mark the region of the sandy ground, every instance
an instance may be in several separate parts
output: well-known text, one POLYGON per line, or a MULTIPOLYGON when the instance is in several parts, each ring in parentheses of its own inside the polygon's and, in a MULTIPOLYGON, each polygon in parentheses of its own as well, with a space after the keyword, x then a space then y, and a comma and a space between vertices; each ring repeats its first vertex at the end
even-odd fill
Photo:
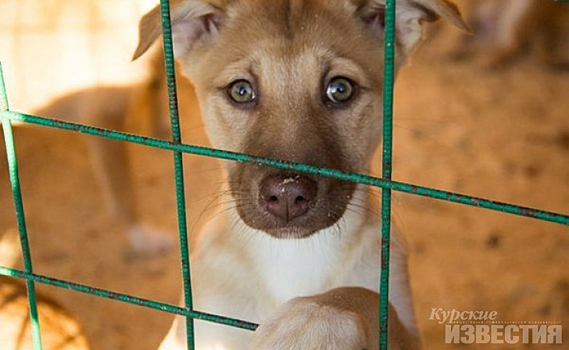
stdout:
MULTIPOLYGON (((550 71, 525 58, 506 69, 492 72, 482 70, 473 62, 449 62, 439 55, 435 46, 424 46, 410 66, 401 71, 396 88, 394 179, 447 190, 569 214, 569 72, 550 71)), ((466 345, 445 343, 445 326, 429 319, 432 309, 497 311, 497 320, 519 324, 526 322, 560 322, 565 329, 565 343, 569 342, 569 227, 398 193, 394 209, 396 220, 409 239, 411 246, 411 273, 418 318, 427 349, 462 349, 466 345)), ((86 152, 85 135, 20 125, 16 130, 17 149, 34 266, 37 273, 175 304, 181 292, 181 275, 176 250, 155 258, 135 258, 130 252, 126 236, 108 216, 86 152)), ((64 305, 82 322, 94 350, 154 350, 164 335, 172 318, 170 314, 50 287, 37 287, 64 305)), ((172 156, 164 151, 135 146, 130 149, 133 158, 138 208, 144 220, 174 237, 176 233, 175 199, 173 193, 172 156)), ((203 184, 216 170, 217 166, 202 158, 193 157, 186 162, 190 231, 195 229, 194 221, 200 213, 211 195, 203 184)), ((4 156, 0 159, 0 236, 16 230, 4 156)), ((510 345, 472 345, 469 349, 550 349, 550 345, 525 345, 520 343, 510 345)), ((199 122, 190 120, 186 140, 190 142, 193 134, 200 135, 199 122)))

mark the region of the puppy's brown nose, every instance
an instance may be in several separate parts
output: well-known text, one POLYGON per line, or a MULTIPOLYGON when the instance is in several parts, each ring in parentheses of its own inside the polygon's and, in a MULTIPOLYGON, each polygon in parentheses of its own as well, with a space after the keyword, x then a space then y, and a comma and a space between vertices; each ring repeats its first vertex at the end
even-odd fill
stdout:
POLYGON ((288 175, 277 174, 266 177, 260 184, 260 197, 261 203, 269 213, 287 222, 304 215, 314 206, 317 193, 317 183, 312 179, 297 174, 292 176, 288 175))

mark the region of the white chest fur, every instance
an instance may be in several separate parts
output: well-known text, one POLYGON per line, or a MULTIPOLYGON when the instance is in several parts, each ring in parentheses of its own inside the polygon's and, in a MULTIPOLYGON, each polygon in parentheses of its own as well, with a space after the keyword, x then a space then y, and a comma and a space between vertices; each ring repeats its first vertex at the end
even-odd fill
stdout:
POLYGON ((312 237, 299 240, 279 240, 263 235, 255 240, 257 254, 257 271, 266 285, 275 302, 279 304, 294 297, 315 294, 327 289, 336 284, 342 279, 344 273, 340 260, 342 254, 341 243, 341 235, 333 229, 329 229, 312 237))
MULTIPOLYGON (((197 310, 260 323, 283 303, 294 297, 318 294, 339 286, 359 286, 377 291, 379 286, 379 270, 381 255, 381 241, 379 228, 365 225, 361 213, 348 210, 338 225, 322 231, 308 238, 293 240, 276 239, 263 232, 256 231, 244 226, 235 213, 211 222, 206 227, 199 248, 192 257, 193 293, 197 310)), ((241 349, 250 339, 251 332, 234 330, 208 323, 197 322, 197 330, 200 349, 241 349), (237 344, 236 348, 227 344, 237 344)), ((413 323, 412 305, 407 280, 404 250, 391 253, 394 264, 403 268, 391 270, 404 276, 393 276, 390 299, 396 295, 395 306, 404 318, 404 324, 413 323), (403 282, 399 287, 397 282, 403 282)), ((178 346, 186 336, 180 318, 161 349, 171 349, 164 345, 171 341, 178 346)), ((395 244, 395 251, 400 250, 399 244, 395 244)))
POLYGON ((339 286, 360 286, 374 290, 378 290, 380 255, 380 232, 368 232, 362 229, 362 217, 355 213, 347 212, 343 219, 337 225, 319 232, 308 238, 285 240, 273 238, 261 232, 248 232, 249 237, 247 250, 253 257, 256 274, 262 283, 270 298, 268 307, 272 309, 295 297, 317 294, 339 286))

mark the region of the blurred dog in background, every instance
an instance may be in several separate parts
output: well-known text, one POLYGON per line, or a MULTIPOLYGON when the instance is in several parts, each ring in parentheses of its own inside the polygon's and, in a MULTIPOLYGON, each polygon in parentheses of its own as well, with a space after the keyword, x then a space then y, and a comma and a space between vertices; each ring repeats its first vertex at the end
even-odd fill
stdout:
POLYGON ((569 33, 569 4, 557 1, 529 0, 463 0, 457 1, 467 18, 468 22, 472 26, 473 34, 469 35, 449 31, 452 46, 449 50, 449 55, 456 60, 476 56, 481 65, 488 68, 497 68, 505 66, 514 61, 525 53, 530 52, 536 61, 545 66, 553 68, 569 68, 569 59, 567 41, 569 33))

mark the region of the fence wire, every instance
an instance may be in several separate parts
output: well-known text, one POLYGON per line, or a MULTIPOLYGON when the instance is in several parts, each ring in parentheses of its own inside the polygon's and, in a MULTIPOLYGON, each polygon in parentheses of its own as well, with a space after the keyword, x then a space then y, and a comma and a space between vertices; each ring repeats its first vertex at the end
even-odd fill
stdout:
POLYGON ((569 226, 569 215, 520 206, 396 181, 391 180, 392 158, 392 120, 394 66, 395 0, 386 0, 384 121, 382 178, 331 169, 203 147, 182 143, 179 121, 170 18, 169 1, 161 0, 164 52, 169 99, 170 118, 172 129, 172 140, 170 141, 53 119, 19 113, 9 110, 1 63, 0 68, 0 114, 5 140, 9 172, 24 263, 24 271, 0 266, 0 275, 24 279, 27 285, 34 350, 42 350, 40 328, 36 303, 35 283, 45 284, 183 316, 187 318, 188 349, 194 349, 193 320, 198 319, 250 330, 256 329, 257 325, 249 322, 201 312, 193 309, 189 260, 182 155, 186 153, 240 162, 253 163, 285 170, 290 170, 364 184, 382 189, 382 260, 380 288, 380 329, 379 346, 381 350, 387 350, 387 320, 389 269, 389 251, 391 212, 391 192, 395 191, 522 216, 569 226), (36 274, 33 271, 19 178, 11 121, 18 121, 50 128, 62 129, 172 151, 174 160, 180 252, 184 285, 184 307, 168 304, 36 274))
MULTIPOLYGON (((174 171, 178 221, 179 243, 182 273, 184 304, 189 311, 193 310, 190 264, 187 228, 185 193, 182 152, 178 151, 174 151, 174 171)), ((182 139, 181 135, 176 83, 175 68, 173 53, 173 44, 172 31, 170 18, 170 5, 168 0, 160 0, 161 20, 163 34, 164 60, 165 64, 171 129, 173 144, 181 144, 182 139)), ((186 317, 187 348, 191 350, 195 349, 194 330, 194 323, 192 317, 186 317)))

